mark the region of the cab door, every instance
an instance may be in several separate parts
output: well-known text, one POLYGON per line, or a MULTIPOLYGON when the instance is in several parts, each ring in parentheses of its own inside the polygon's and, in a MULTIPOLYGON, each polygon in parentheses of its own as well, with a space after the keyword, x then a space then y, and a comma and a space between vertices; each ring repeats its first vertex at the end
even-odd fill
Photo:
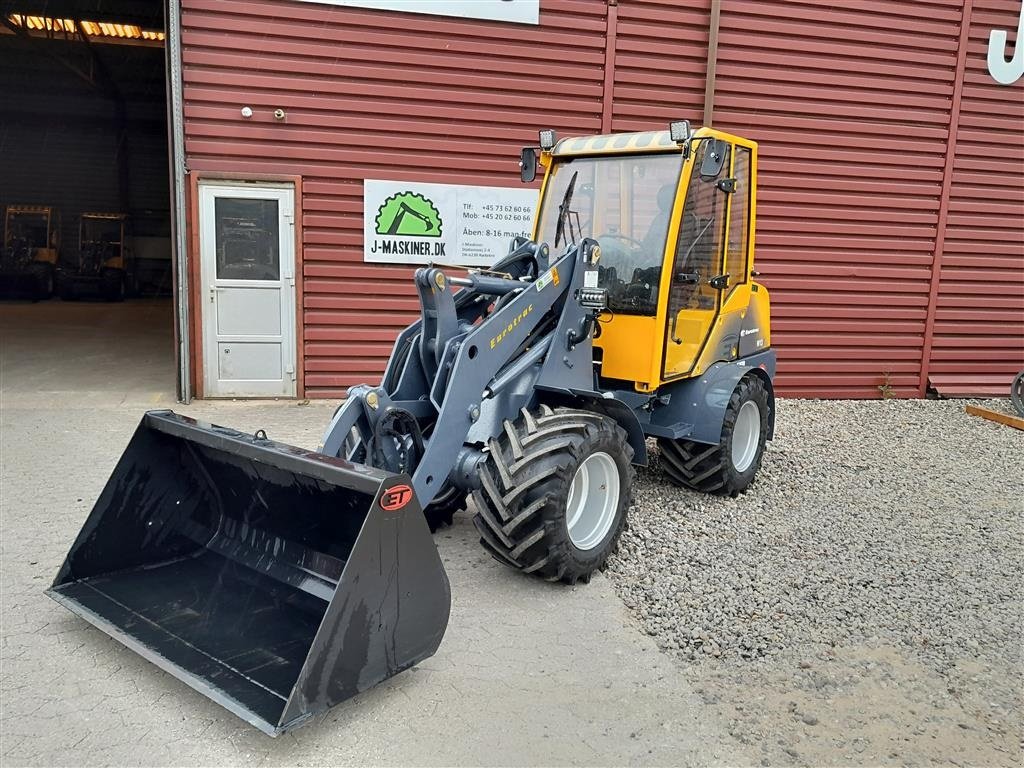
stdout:
POLYGON ((697 142, 686 184, 685 199, 679 216, 673 224, 675 237, 674 254, 671 271, 667 278, 669 283, 665 346, 662 379, 668 380, 688 375, 693 371, 711 335, 722 306, 723 291, 711 281, 724 275, 728 223, 729 193, 718 186, 718 180, 725 178, 731 166, 732 147, 728 142, 705 139, 697 142), (714 177, 705 173, 711 165, 719 165, 721 169, 714 177), (714 159, 709 156, 716 153, 723 156, 714 159))

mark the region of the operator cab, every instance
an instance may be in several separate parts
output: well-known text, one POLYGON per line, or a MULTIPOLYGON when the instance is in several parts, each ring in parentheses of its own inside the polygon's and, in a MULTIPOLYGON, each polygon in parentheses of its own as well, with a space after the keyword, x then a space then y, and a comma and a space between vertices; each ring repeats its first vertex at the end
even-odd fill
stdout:
MULTIPOLYGON (((704 127, 691 136, 687 125, 685 139, 668 131, 563 139, 541 153, 540 162, 549 167, 535 226, 534 241, 549 243, 556 255, 588 236, 601 244, 598 285, 607 291, 607 311, 600 315, 594 346, 602 384, 652 391, 668 380, 698 375, 715 361, 741 358, 739 341, 756 288, 751 282, 756 143, 704 127)), ((767 322, 762 335, 757 351, 767 346, 767 322)))

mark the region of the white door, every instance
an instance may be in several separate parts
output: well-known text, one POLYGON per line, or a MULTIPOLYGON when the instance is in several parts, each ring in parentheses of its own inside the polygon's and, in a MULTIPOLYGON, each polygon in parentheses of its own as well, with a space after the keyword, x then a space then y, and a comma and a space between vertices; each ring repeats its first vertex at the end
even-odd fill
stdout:
POLYGON ((204 392, 206 397, 263 397, 296 395, 294 193, 291 187, 257 186, 200 183, 199 209, 204 375, 204 392))

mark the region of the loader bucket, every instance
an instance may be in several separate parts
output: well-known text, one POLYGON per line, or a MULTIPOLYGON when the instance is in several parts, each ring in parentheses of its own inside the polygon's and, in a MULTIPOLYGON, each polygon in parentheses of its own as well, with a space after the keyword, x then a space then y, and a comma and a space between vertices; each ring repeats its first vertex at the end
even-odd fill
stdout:
POLYGON ((408 478, 164 412, 147 412, 73 545, 47 595, 152 662, 270 735, 278 734, 434 654, 446 629, 450 606, 449 582, 408 478))

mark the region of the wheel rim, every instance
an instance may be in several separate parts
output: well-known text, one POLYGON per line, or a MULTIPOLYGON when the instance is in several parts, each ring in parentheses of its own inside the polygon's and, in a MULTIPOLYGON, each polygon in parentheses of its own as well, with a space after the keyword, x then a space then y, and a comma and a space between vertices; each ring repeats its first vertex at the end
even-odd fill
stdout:
POLYGON ((731 455, 733 466, 739 472, 745 472, 754 461, 759 443, 761 422, 760 411, 756 402, 749 400, 743 403, 737 416, 733 431, 731 455))
POLYGON ((590 550, 602 542, 614 522, 619 501, 620 481, 618 466, 613 458, 605 452, 596 452, 588 457, 577 469, 570 488, 566 511, 567 527, 571 542, 580 550, 590 550))

